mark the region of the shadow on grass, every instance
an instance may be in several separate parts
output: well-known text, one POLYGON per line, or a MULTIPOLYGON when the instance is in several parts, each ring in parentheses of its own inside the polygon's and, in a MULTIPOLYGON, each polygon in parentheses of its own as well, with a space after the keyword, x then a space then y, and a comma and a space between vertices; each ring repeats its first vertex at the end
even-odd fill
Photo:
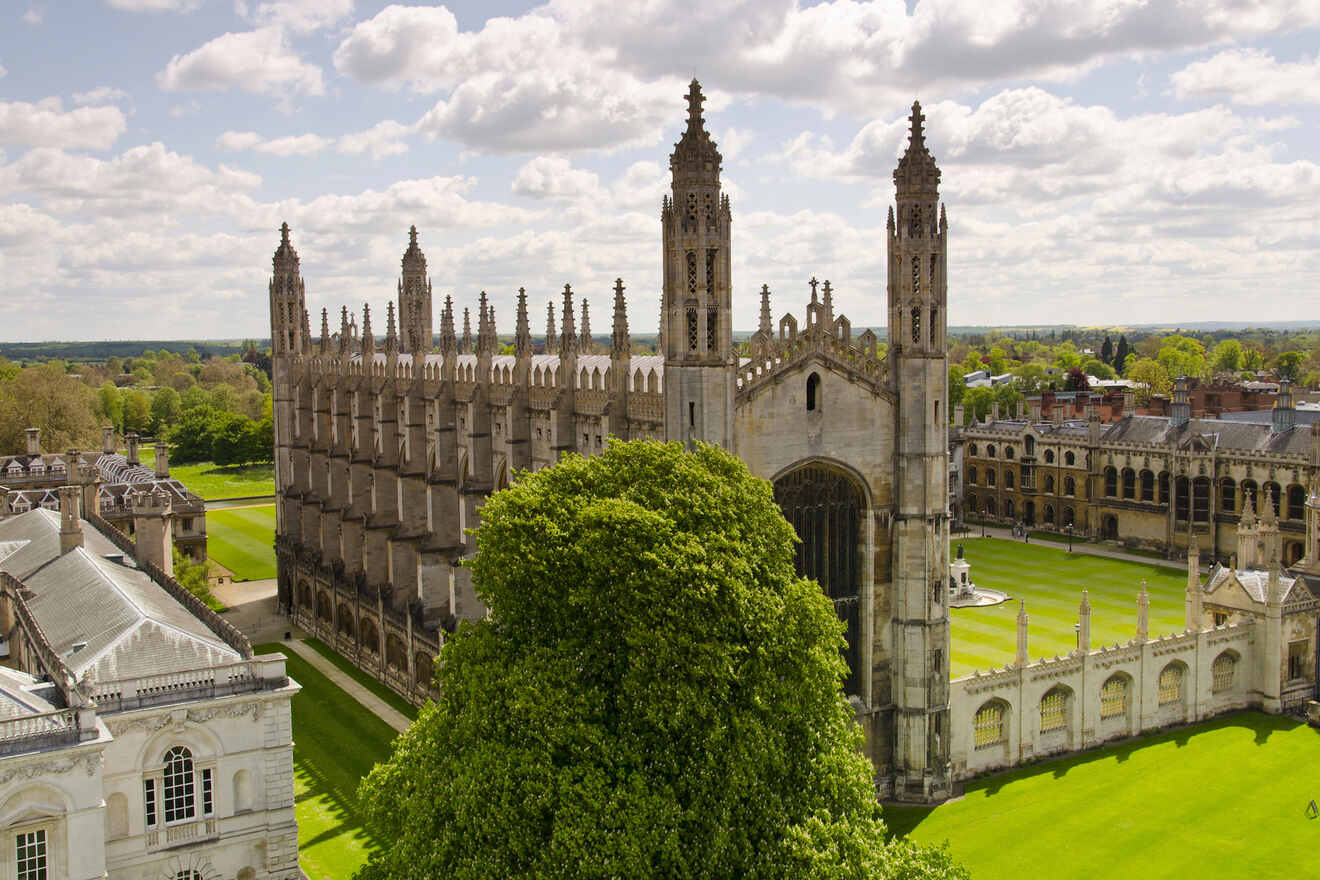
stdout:
POLYGON ((314 762, 300 756, 295 744, 295 766, 302 774, 307 784, 305 789, 297 798, 298 802, 320 798, 322 805, 319 809, 332 817, 336 824, 324 826, 319 833, 310 838, 300 837, 299 847, 304 850, 347 833, 360 835, 369 849, 381 848, 380 842, 364 823, 358 811, 355 792, 347 792, 341 787, 334 784, 331 780, 314 762))
MULTIPOLYGON (((1285 716, 1266 715, 1255 711, 1244 711, 1211 720, 1145 735, 1094 749, 1001 772, 967 782, 965 788, 965 794, 983 793, 988 797, 996 796, 1007 784, 1048 774, 1061 781, 1073 768, 1102 760, 1114 760, 1123 764, 1139 751, 1171 743, 1180 748, 1185 747, 1197 736, 1224 729, 1235 728, 1252 731, 1256 746, 1264 746, 1275 732, 1294 730, 1304 723, 1285 716)), ((882 813, 891 837, 906 836, 940 807, 885 805, 882 813)))

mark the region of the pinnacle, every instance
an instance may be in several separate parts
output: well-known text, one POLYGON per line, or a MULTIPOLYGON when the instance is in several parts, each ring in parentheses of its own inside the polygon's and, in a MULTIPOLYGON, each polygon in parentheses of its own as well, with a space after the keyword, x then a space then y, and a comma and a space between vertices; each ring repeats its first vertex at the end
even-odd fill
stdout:
POLYGON ((691 82, 687 96, 688 106, 688 130, 693 131, 700 131, 704 129, 704 121, 702 115, 702 108, 705 98, 702 93, 700 84, 695 77, 691 82))
POLYGON ((919 101, 914 100, 912 107, 912 113, 909 118, 910 124, 910 136, 912 145, 924 144, 924 125, 925 117, 922 113, 919 101))
POLYGON ((281 245, 288 245, 290 242, 289 236, 290 228, 287 222, 283 222, 280 227, 281 235, 281 245))

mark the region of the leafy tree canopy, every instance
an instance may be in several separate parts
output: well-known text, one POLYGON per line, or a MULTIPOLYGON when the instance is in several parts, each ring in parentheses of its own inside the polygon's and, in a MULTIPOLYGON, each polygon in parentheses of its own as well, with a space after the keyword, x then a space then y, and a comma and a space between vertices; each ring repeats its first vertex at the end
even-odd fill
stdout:
POLYGON ((793 573, 793 531, 779 513, 768 484, 752 477, 741 462, 712 446, 687 454, 676 444, 614 442, 596 458, 568 457, 552 468, 526 475, 485 505, 472 570, 478 593, 491 610, 491 618, 465 625, 445 645, 438 668, 439 702, 428 706, 361 786, 358 796, 379 839, 390 842, 356 875, 364 880, 392 878, 810 878, 966 877, 944 852, 885 842, 869 764, 860 752, 861 734, 842 692, 842 627, 819 587, 793 573))

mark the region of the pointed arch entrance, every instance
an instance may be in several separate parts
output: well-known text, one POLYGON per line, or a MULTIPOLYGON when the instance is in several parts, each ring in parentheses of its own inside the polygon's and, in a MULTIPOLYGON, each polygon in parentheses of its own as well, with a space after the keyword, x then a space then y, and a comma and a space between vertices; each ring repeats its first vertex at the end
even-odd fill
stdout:
POLYGON ((848 694, 860 694, 862 684, 862 647, 863 641, 861 603, 865 546, 866 494, 860 479, 842 469, 818 461, 794 467, 773 481, 775 501, 801 540, 796 548, 795 565, 799 575, 816 580, 833 603, 836 613, 846 626, 846 643, 842 655, 849 670, 844 687, 848 694))

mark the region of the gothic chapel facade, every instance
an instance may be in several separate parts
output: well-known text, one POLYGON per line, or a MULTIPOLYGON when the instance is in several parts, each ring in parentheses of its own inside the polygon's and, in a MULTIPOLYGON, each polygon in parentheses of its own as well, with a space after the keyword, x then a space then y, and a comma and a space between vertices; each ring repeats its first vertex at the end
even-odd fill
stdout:
POLYGON ((692 81, 686 129, 671 155, 672 191, 661 205, 663 286, 658 356, 632 356, 623 283, 615 283, 610 350, 595 351, 585 298, 576 309, 572 289, 565 284, 558 328, 551 304, 543 353, 533 349, 525 291, 519 290, 513 355, 498 355, 495 314, 482 292, 476 308, 476 338, 466 308, 460 335, 449 296, 441 307, 438 346, 433 350, 431 285, 413 228, 394 302, 388 306, 384 339, 377 343, 366 309, 359 329, 345 308, 333 336, 324 310, 319 340, 311 337, 298 258, 284 226, 269 290, 272 320, 280 599, 300 625, 410 699, 426 698, 439 645, 456 621, 485 614, 460 561, 474 549, 465 530, 478 524, 482 502, 517 470, 546 467, 566 453, 594 454, 610 436, 713 443, 731 451, 774 486, 775 499, 800 536, 797 569, 820 583, 847 627, 847 692, 863 728, 882 798, 937 801, 949 793, 949 678, 946 276, 947 223, 938 197, 940 173, 925 145, 920 105, 913 106, 909 144, 894 173, 897 198, 887 220, 889 351, 881 358, 871 330, 854 337, 849 320, 835 311, 833 287, 812 280, 805 316, 772 319, 769 288, 761 287, 760 323, 743 358, 732 342, 731 207, 720 186, 721 156, 704 126, 700 86, 692 81))

